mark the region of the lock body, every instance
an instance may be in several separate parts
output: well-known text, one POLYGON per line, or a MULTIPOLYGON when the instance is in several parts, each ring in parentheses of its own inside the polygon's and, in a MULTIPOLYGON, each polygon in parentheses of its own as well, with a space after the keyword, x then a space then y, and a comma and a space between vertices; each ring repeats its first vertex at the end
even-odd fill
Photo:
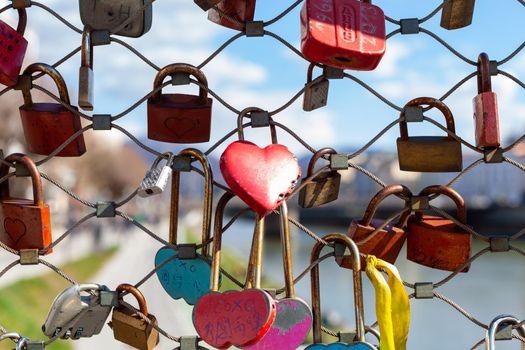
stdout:
POLYGON ((337 200, 339 192, 341 180, 341 176, 337 171, 333 171, 319 176, 302 188, 299 194, 299 205, 303 208, 311 208, 320 206, 331 202, 337 200))
POLYGON ((484 92, 477 95, 473 100, 476 146, 481 148, 498 147, 500 146, 499 121, 498 114, 497 95, 493 92, 484 92))
POLYGON ((406 171, 433 172, 454 172, 462 170, 462 161, 461 144, 459 141, 445 137, 433 136, 411 136, 406 139, 400 138, 397 139, 397 146, 400 169, 406 171))
POLYGON ((115 339, 131 346, 137 349, 144 350, 150 350, 155 348, 159 341, 159 332, 152 325, 158 326, 158 322, 154 315, 148 314, 148 318, 151 320, 152 324, 150 325, 134 312, 125 307, 120 306, 114 309, 111 323, 113 330, 115 339))
POLYGON ((319 108, 323 107, 327 105, 329 88, 329 80, 322 77, 318 77, 312 85, 306 86, 304 93, 303 106, 303 111, 312 111, 319 108))
POLYGON ((172 173, 172 170, 170 166, 162 166, 160 167, 156 167, 150 170, 148 170, 142 182, 139 187, 137 194, 142 197, 146 197, 162 193, 166 187, 169 179, 172 173))
POLYGON ((444 2, 442 12, 440 25, 444 28, 450 30, 462 28, 467 26, 472 23, 473 14, 475 5, 475 0, 449 0, 444 2))
POLYGON ((199 143, 209 141, 211 130, 212 99, 207 97, 205 105, 199 102, 199 96, 180 94, 162 94, 159 101, 150 98, 148 101, 148 138, 159 141, 173 143, 199 143))
POLYGON ((0 83, 7 86, 13 86, 17 83, 27 48, 28 44, 27 40, 18 31, 11 27, 6 23, 0 20, 0 83))
MULTIPOLYGON (((49 155, 73 135, 81 129, 80 117, 59 104, 53 103, 34 103, 30 106, 20 106, 20 113, 25 137, 28 148, 32 153, 43 155, 49 155)), ((83 135, 81 134, 57 154, 57 156, 68 157, 73 157, 80 156, 86 152, 86 148, 83 135)))
MULTIPOLYGON (((462 229, 450 220, 439 217, 423 215, 421 220, 413 217, 409 221, 408 225, 407 250, 407 259, 425 266, 442 270, 451 271, 455 271, 468 261, 470 257, 471 243, 472 238, 470 233, 462 229)), ((468 272, 469 266, 467 266, 460 272, 468 272)))
POLYGON ((152 23, 152 4, 147 5, 142 11, 142 7, 148 2, 145 0, 80 0, 79 5, 81 21, 85 25, 89 25, 95 30, 111 30, 129 18, 133 18, 132 22, 127 25, 115 34, 130 37, 139 37, 146 33, 150 30, 152 23))
POLYGON ((219 11, 212 7, 208 12, 208 20, 229 28, 242 31, 246 22, 253 21, 256 3, 256 0, 223 0, 215 6, 219 11), (227 17, 221 14, 221 12, 227 15, 227 17))
POLYGON ((383 11, 377 6, 357 0, 306 0, 301 11, 301 47, 303 55, 310 61, 321 63, 333 67, 357 70, 372 70, 376 68, 384 54, 386 49, 385 30, 385 17, 383 11))

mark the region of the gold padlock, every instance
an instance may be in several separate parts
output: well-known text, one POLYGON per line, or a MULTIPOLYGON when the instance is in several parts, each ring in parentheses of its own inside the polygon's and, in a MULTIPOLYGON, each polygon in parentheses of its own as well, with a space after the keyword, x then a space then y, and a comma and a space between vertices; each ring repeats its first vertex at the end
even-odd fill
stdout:
POLYGON ((138 289, 131 285, 127 284, 120 284, 116 290, 120 293, 130 293, 137 299, 140 312, 150 320, 152 324, 149 324, 133 311, 122 305, 113 309, 112 320, 110 325, 113 329, 115 339, 140 350, 150 350, 155 348, 159 341, 159 331, 153 327, 158 325, 157 319, 152 315, 148 313, 146 301, 143 295, 138 289))

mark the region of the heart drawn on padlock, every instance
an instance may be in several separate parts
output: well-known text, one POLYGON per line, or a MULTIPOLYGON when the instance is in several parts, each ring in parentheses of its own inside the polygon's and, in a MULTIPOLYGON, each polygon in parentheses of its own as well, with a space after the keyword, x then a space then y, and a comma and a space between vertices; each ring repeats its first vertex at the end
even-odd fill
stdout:
MULTIPOLYGON (((169 295, 175 299, 184 299, 190 305, 194 305, 200 297, 202 297, 208 290, 211 270, 210 265, 201 259, 184 259, 174 258, 163 266, 157 271, 157 275, 162 286, 169 295)), ((178 255, 177 249, 168 247, 164 247, 157 252, 155 259, 155 266, 159 266, 165 261, 178 255)))
POLYGON ((165 127, 173 133, 179 138, 181 138, 196 128, 197 128, 200 123, 199 119, 194 118, 176 117, 172 117, 167 119, 164 123, 165 127))
POLYGON ((14 243, 14 245, 17 245, 20 241, 26 234, 27 228, 26 230, 26 225, 21 220, 17 219, 6 218, 4 221, 4 229, 6 233, 11 239, 14 243))
POLYGON ((253 143, 246 141, 235 141, 227 147, 220 159, 220 166, 223 177, 234 193, 260 215, 264 215, 279 206, 288 194, 292 192, 301 174, 301 169, 294 155, 289 151, 287 147, 279 144, 272 144, 264 148, 259 147, 253 143))
POLYGON ((220 349, 225 349, 231 346, 242 347, 248 346, 260 339, 268 332, 274 321, 276 313, 275 303, 267 293, 259 289, 248 289, 240 291, 230 291, 223 293, 211 292, 200 298, 193 311, 193 322, 197 332, 207 344, 220 349))

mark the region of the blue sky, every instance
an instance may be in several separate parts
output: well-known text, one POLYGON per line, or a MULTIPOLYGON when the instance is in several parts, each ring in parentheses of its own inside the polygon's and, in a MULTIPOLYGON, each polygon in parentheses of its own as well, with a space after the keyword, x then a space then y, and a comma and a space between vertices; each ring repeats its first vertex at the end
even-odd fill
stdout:
MULTIPOLYGON (((280 106, 301 89, 305 82, 307 63, 273 38, 240 38, 203 69, 211 88, 238 109, 254 106, 272 110, 280 106)), ((422 96, 439 97, 476 68, 459 60, 440 44, 425 34, 413 35, 396 35, 387 42, 387 52, 377 70, 370 72, 351 72, 398 105, 403 105, 412 98, 422 96)), ((315 147, 331 145, 341 147, 348 145, 355 147, 363 145, 399 114, 351 80, 331 81, 329 106, 314 112, 303 112, 301 98, 290 108, 274 118, 294 129, 315 147)), ((140 39, 124 39, 160 66, 176 62, 197 64, 236 32, 207 21, 206 15, 190 0, 157 0, 154 4, 153 28, 140 39)), ((422 26, 434 32, 467 57, 475 61, 479 52, 486 51, 492 59, 502 59, 523 43, 522 26, 525 8, 515 0, 478 0, 472 26, 449 32, 439 26, 439 14, 422 26)), ((156 72, 118 44, 95 47, 95 113, 119 113, 149 92, 156 72)), ((27 36, 31 42, 26 64, 36 61, 53 63, 80 44, 80 36, 39 8, 33 6, 29 11, 29 26, 27 36)), ((498 94, 500 106, 500 124, 503 138, 524 132, 525 107, 523 89, 504 76, 493 77, 493 88, 498 94)), ((445 101, 455 114, 457 132, 468 141, 473 142, 472 99, 477 92, 475 78, 470 80, 445 101)), ((423 17, 438 5, 439 1, 375 1, 391 18, 423 17)), ((279 22, 266 29, 285 37, 296 48, 300 44, 299 7, 279 22)), ((212 141, 218 140, 223 134, 236 126, 236 116, 214 101, 212 141)), ((140 136, 146 136, 146 103, 118 122, 140 136)), ((58 69, 66 77, 72 101, 76 104, 79 54, 58 69)), ((44 3, 58 11, 77 26, 81 25, 76 1, 51 0, 44 3)), ((255 19, 269 20, 292 2, 258 1, 255 19)), ((377 142, 376 148, 394 151, 399 130, 395 127, 377 142)), ((517 57, 499 68, 522 77, 525 72, 521 52, 517 57)), ((268 131, 247 131, 247 137, 261 145, 269 143, 268 131)), ((435 127, 423 124, 409 126, 412 134, 441 134, 435 127)), ((280 132, 280 140, 298 153, 302 152, 301 146, 280 132)), ((8 11, 0 17, 14 25, 16 11, 8 11)), ((186 87, 171 87, 165 91, 196 91, 196 86, 186 87)), ((118 132, 100 132, 116 140, 123 140, 118 132)), ((154 143, 158 149, 170 149, 170 144, 154 143)), ((443 120, 435 111, 428 115, 443 120)), ((388 23, 387 33, 397 27, 388 23)), ((205 150, 207 144, 195 145, 205 150)))

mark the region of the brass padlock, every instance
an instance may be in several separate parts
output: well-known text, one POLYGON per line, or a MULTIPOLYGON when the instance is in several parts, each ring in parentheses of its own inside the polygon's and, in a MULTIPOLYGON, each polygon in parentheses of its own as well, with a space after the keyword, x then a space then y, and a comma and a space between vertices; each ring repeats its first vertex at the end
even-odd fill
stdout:
POLYGON ((81 66, 79 72, 78 106, 83 110, 92 112, 94 104, 93 87, 94 83, 93 62, 93 47, 91 37, 92 29, 90 25, 86 25, 82 34, 81 55, 81 66))
MULTIPOLYGON (((408 136, 408 131, 407 122, 404 118, 400 123, 400 138, 397 139, 398 156, 400 169, 406 171, 429 172, 457 172, 462 170, 462 158, 461 143, 449 134, 445 137, 437 136, 408 136)), ((428 105, 439 109, 443 114, 446 120, 447 128, 450 132, 455 133, 455 126, 452 113, 448 107, 440 100, 428 97, 420 97, 412 100, 407 103, 401 113, 401 117, 405 117, 405 110, 409 107, 416 107, 424 105, 428 105)))
POLYGON ((138 289, 131 285, 127 284, 122 284, 117 287, 117 292, 124 293, 130 293, 137 299, 140 312, 150 320, 152 324, 149 324, 133 311, 122 305, 113 309, 112 320, 110 325, 113 329, 115 339, 140 350, 147 350, 154 349, 159 341, 159 331, 153 327, 158 325, 157 319, 152 315, 148 313, 146 301, 143 295, 138 289))
MULTIPOLYGON (((326 172, 320 174, 302 188, 299 194, 299 205, 303 208, 308 208, 317 207, 330 202, 335 201, 338 197, 341 179, 341 175, 336 171, 333 170, 326 172)), ((314 154, 309 163, 306 178, 310 177, 314 172, 315 163, 323 156, 329 154, 338 154, 333 148, 323 148, 314 154)), ((304 182, 305 179, 301 180, 304 182)))
POLYGON ((313 80, 313 70, 316 64, 311 63, 308 69, 307 76, 307 81, 305 86, 303 104, 303 111, 312 111, 319 108, 323 107, 327 105, 329 88, 329 81, 324 74, 320 76, 313 80))
POLYGON ((444 0, 443 6, 440 25, 444 28, 449 30, 462 28, 467 26, 472 23, 473 13, 474 12, 475 0, 444 0))

